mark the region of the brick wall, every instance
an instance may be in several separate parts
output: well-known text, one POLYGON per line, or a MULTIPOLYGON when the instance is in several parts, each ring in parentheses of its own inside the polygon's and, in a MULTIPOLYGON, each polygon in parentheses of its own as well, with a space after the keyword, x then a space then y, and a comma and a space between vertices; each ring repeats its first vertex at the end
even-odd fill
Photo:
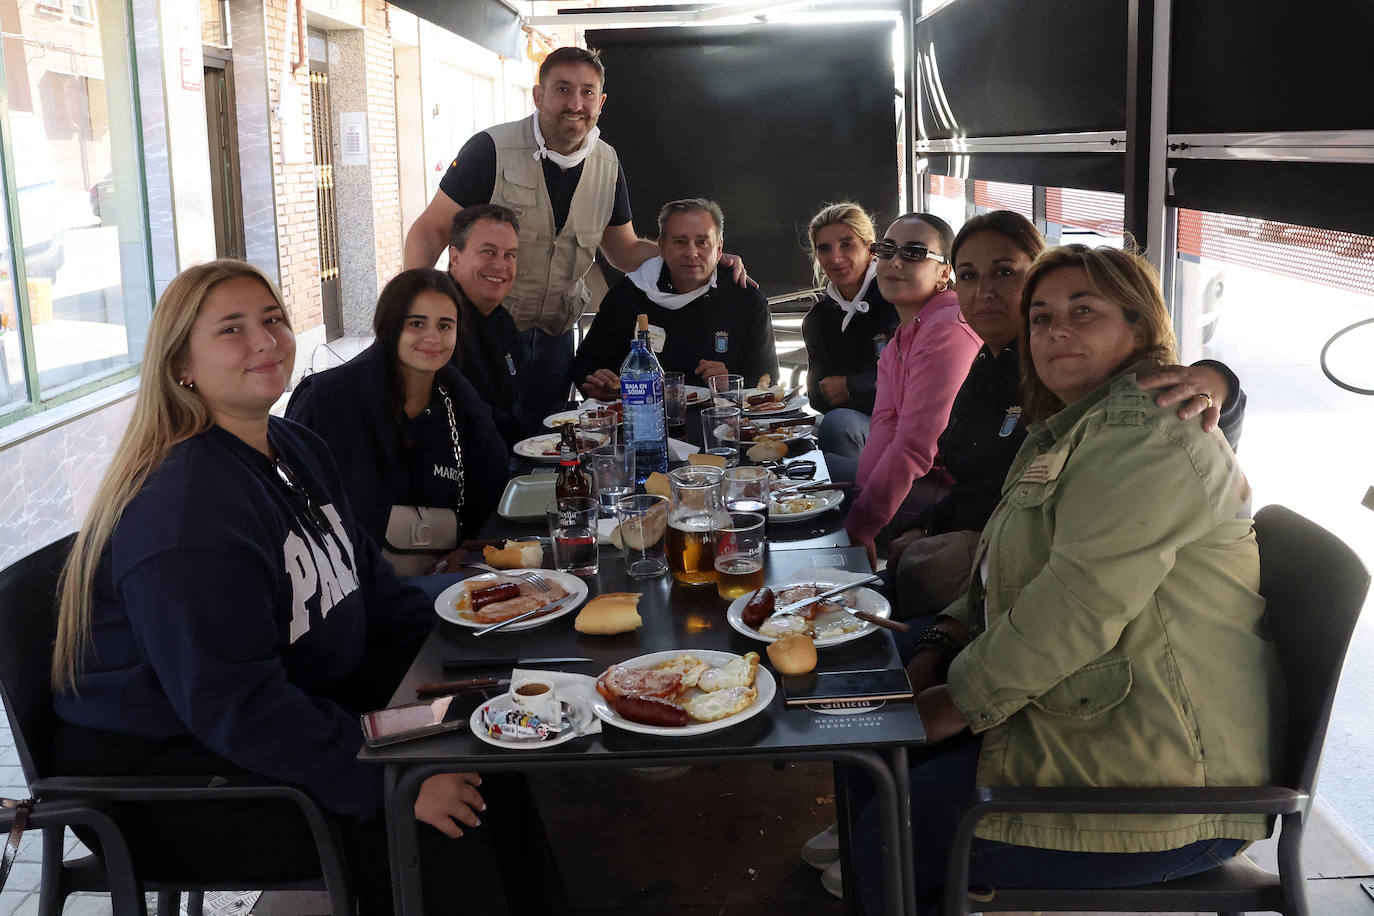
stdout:
MULTIPOLYGON (((271 118, 271 131, 278 245, 282 293, 298 333, 323 324, 319 279, 316 201, 312 143, 309 78, 308 66, 302 65, 293 77, 298 88, 295 97, 301 109, 271 118), (282 163, 282 131, 284 126, 301 131, 305 150, 304 161, 282 163)), ((295 9, 289 0, 264 0, 267 40, 267 70, 274 103, 286 97, 279 82, 290 78, 290 63, 295 58, 297 43, 295 9)))
POLYGON ((379 289, 403 267, 403 241, 401 219, 396 120, 394 61, 386 0, 364 0, 362 7, 366 63, 368 137, 370 152, 376 273, 379 289))

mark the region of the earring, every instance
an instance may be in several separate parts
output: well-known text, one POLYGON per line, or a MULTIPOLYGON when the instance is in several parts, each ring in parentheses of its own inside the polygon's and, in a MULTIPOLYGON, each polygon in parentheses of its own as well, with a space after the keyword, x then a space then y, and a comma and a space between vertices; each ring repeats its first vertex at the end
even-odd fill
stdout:
POLYGON ((178 379, 177 383, 181 388, 189 390, 195 390, 195 383, 184 378, 180 379, 178 379))

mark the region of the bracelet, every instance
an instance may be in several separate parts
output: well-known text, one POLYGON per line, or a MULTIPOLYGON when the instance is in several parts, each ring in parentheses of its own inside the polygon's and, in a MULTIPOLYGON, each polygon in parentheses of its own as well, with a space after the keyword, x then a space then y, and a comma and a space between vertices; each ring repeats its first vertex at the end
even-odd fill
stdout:
POLYGON ((935 626, 931 626, 924 631, 918 639, 915 645, 916 652, 925 647, 935 651, 943 658, 952 658, 960 652, 963 647, 957 639, 943 630, 935 626))

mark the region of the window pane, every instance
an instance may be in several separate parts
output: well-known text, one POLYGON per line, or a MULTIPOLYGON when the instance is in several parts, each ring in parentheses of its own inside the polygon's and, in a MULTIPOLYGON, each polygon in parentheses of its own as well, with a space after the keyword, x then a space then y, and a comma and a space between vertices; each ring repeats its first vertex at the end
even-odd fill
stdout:
MULTIPOLYGON (((1374 479, 1370 459, 1371 427, 1374 423, 1374 399, 1347 391, 1330 382, 1320 369, 1321 349, 1336 332, 1374 314, 1374 237, 1209 212, 1179 210, 1176 268, 1176 323, 1185 363, 1207 356, 1226 362, 1239 377, 1248 399, 1238 457, 1252 485, 1254 509, 1274 502, 1290 507, 1337 534, 1370 565, 1374 565, 1374 518, 1360 503, 1374 479)), ((1341 731, 1341 752, 1328 755, 1324 773, 1340 766, 1344 776, 1323 782, 1323 795, 1367 842, 1374 834, 1374 798, 1359 771, 1374 749, 1374 737, 1365 729, 1341 731)), ((1374 326, 1366 325, 1339 339, 1327 354, 1328 367, 1339 379, 1359 387, 1374 388, 1374 326)), ((1358 721, 1368 700, 1368 674, 1357 680, 1343 679, 1336 703, 1353 711, 1347 721, 1358 721)), ((1374 652, 1374 630, 1369 627, 1371 602, 1351 644, 1350 659, 1364 659, 1374 652)))
POLYGON ((974 200, 977 213, 1001 209, 1014 211, 1033 221, 1033 190, 1031 186, 1000 182, 974 180, 974 200))
POLYGON ((1123 243, 1124 209, 1124 194, 1069 188, 1047 187, 1046 192, 1046 237, 1050 244, 1082 243, 1095 246, 1105 244, 1120 248, 1123 243))
MULTIPOLYGON (((23 347, 17 308, 14 268, 9 243, 9 227, 6 196, 0 192, 0 416, 28 403, 25 384, 23 347)), ((4 163, 0 160, 0 190, 4 187, 4 163)))
POLYGON ((133 141, 134 118, 128 96, 127 39, 121 5, 110 3, 87 9, 94 22, 51 17, 22 4, 5 17, 4 32, 24 36, 3 45, 11 98, 8 128, 27 287, 27 297, 41 397, 47 399, 135 364, 140 357, 150 301, 139 173, 133 141), (24 80, 19 92, 12 92, 16 80, 24 80))
POLYGON ((966 199, 965 183, 963 179, 932 175, 930 179, 930 190, 929 207, 931 213, 944 219, 957 234, 966 218, 966 199))

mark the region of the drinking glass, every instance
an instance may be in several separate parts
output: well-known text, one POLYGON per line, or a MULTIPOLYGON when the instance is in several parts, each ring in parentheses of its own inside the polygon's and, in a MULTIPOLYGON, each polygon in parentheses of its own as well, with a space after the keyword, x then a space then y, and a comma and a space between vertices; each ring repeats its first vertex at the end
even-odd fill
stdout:
POLYGON ((728 512, 714 527, 715 552, 714 565, 719 597, 732 600, 755 591, 764 585, 764 557, 766 545, 765 528, 766 521, 763 515, 753 512, 728 512))
POLYGON ((666 536, 665 551, 670 569, 677 581, 687 585, 706 585, 715 581, 713 527, 728 517, 724 510, 722 495, 723 469, 706 466, 687 466, 671 471, 669 477, 672 497, 669 509, 669 524, 666 536))
POLYGON ((582 412, 578 417, 579 434, 591 444, 617 444, 617 427, 621 418, 615 411, 603 408, 594 408, 582 412))
POLYGON ((711 377, 708 381, 708 386, 713 398, 713 403, 717 406, 742 406, 744 382, 742 375, 730 374, 724 374, 711 377))
POLYGON ((669 500, 665 497, 652 494, 622 496, 617 502, 615 510, 624 549, 627 574, 633 578, 644 579, 659 577, 669 568, 665 554, 665 541, 669 512, 669 500))
POLYGON ((667 423, 669 427, 680 427, 685 425, 686 419, 686 389, 684 372, 664 372, 664 402, 667 423))
POLYGON ((739 461, 740 420, 742 411, 736 406, 723 407, 713 406, 702 411, 703 443, 705 453, 711 455, 719 455, 725 458, 727 467, 734 467, 739 461))
POLYGON ((597 573, 598 557, 597 530, 599 511, 599 502, 589 497, 565 497, 548 504, 546 511, 552 543, 555 568, 578 576, 591 575, 597 573))
POLYGON ((769 516, 770 484, 771 475, 767 469, 759 466, 741 466, 727 469, 723 479, 723 497, 727 510, 733 512, 754 512, 762 515, 766 520, 769 516))
POLYGON ((602 515, 608 518, 614 516, 616 504, 620 498, 633 492, 635 483, 635 452, 620 445, 609 444, 594 448, 587 457, 602 515))

